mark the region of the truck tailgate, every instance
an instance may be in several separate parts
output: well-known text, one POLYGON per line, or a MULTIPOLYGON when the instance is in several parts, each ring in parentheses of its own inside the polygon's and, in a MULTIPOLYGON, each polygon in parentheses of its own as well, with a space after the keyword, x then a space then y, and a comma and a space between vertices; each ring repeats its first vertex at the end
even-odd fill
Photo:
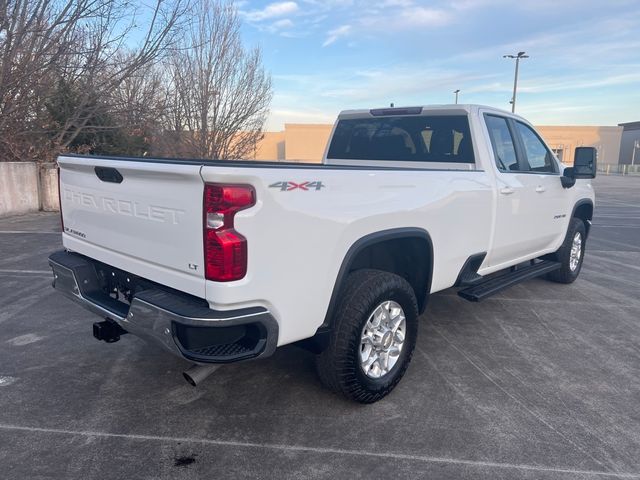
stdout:
POLYGON ((200 297, 205 297, 205 282, 203 270, 203 243, 202 222, 203 182, 200 175, 200 165, 175 162, 145 162, 68 156, 59 158, 61 206, 64 226, 63 243, 66 248, 134 274, 200 297))

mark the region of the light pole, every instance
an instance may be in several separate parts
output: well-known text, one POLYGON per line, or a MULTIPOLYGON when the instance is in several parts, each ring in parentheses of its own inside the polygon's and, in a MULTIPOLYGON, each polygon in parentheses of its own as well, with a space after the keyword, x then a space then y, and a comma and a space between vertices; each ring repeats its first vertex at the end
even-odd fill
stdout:
POLYGON ((518 75, 519 63, 520 59, 529 58, 529 56, 524 54, 526 52, 519 52, 515 55, 503 55, 503 58, 516 59, 514 84, 513 93, 512 99, 510 103, 512 104, 512 113, 515 112, 516 97, 517 87, 518 75))
POLYGON ((460 89, 456 89, 453 93, 455 94, 455 104, 458 104, 458 95, 460 91, 460 89))
POLYGON ((635 163, 636 150, 639 148, 640 148, 640 140, 635 140, 633 147, 633 153, 632 158, 631 165, 634 165, 635 163))

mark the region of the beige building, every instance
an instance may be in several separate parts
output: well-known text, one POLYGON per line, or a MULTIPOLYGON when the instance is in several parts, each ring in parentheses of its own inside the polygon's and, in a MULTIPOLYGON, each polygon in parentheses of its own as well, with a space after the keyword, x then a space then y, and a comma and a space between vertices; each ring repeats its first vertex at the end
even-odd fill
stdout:
POLYGON ((285 124, 285 130, 278 132, 265 132, 265 136, 258 146, 255 157, 256 160, 276 160, 309 163, 320 163, 322 159, 333 126, 329 124, 285 124))
POLYGON ((619 126, 537 126, 536 128, 560 160, 567 164, 573 164, 575 148, 581 146, 595 147, 598 151, 599 164, 617 164, 619 160, 623 127, 619 126))
MULTIPOLYGON (((333 124, 285 124, 285 130, 277 132, 266 132, 256 151, 255 160, 275 160, 295 162, 304 162, 321 163, 333 124)), ((598 148, 600 164, 618 164, 623 126, 539 126, 537 129, 562 162, 572 165, 575 147, 582 146, 591 146, 598 148)))

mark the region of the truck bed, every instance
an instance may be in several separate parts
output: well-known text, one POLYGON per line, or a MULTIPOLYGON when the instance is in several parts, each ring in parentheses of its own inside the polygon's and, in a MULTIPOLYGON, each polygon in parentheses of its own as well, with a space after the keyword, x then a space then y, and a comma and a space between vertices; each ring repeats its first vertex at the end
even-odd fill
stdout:
POLYGON ((492 177, 484 170, 434 169, 308 164, 286 162, 230 161, 130 158, 67 155, 59 158, 64 226, 63 243, 66 248, 127 272, 207 300, 211 307, 219 310, 260 306, 266 308, 283 321, 278 344, 285 344, 311 336, 324 321, 343 260, 355 241, 374 233, 406 228, 428 233, 438 254, 434 259, 433 290, 451 287, 468 256, 487 251, 490 240, 493 194, 492 177), (248 266, 246 276, 240 280, 224 283, 206 280, 203 271, 203 192, 205 184, 251 185, 255 189, 256 205, 235 214, 235 229, 248 240, 248 266), (100 181, 94 167, 117 169, 125 179, 121 184, 100 181), (455 220, 464 211, 464 221, 455 220), (313 188, 299 188, 305 182, 313 188), (114 201, 124 208, 113 208, 114 201))

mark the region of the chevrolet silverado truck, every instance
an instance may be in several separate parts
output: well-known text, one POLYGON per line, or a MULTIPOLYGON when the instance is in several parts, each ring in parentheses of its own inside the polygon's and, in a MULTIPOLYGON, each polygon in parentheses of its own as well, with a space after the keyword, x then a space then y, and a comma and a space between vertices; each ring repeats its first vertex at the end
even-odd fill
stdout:
POLYGON ((478 301, 521 281, 539 276, 561 283, 572 283, 580 272, 594 207, 593 179, 596 171, 596 150, 588 147, 576 148, 574 165, 565 169, 529 122, 514 114, 476 104, 343 111, 337 118, 321 164, 273 162, 130 158, 66 155, 58 159, 64 250, 49 256, 54 288, 105 320, 92 324, 95 338, 114 343, 125 333, 135 334, 194 364, 184 375, 194 385, 221 364, 268 357, 280 346, 295 343, 314 352, 320 379, 329 388, 361 403, 375 402, 392 391, 408 368, 418 334, 419 320, 431 294, 454 286, 465 300, 478 301))

